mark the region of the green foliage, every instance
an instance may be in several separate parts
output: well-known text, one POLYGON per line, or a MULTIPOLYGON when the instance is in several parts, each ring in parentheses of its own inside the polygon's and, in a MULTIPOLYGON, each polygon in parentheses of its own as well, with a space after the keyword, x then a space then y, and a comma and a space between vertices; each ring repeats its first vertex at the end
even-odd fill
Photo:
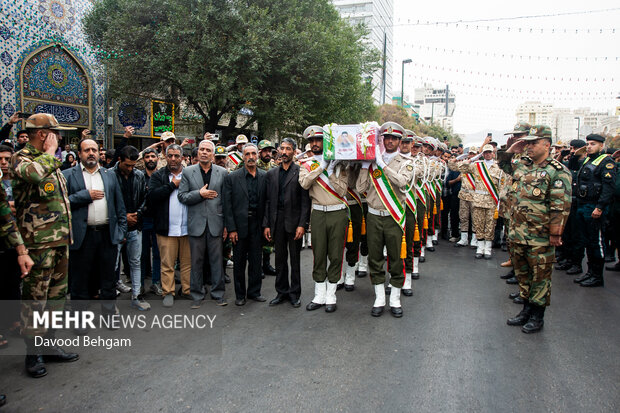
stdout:
POLYGON ((362 80, 377 69, 379 53, 368 48, 362 40, 367 31, 362 27, 353 27, 343 21, 328 0, 99 0, 84 20, 85 30, 91 43, 109 50, 123 50, 125 58, 108 60, 107 65, 112 95, 121 95, 134 93, 152 95, 175 100, 189 108, 204 121, 204 130, 214 131, 223 116, 230 116, 229 130, 234 129, 240 108, 250 108, 254 113, 245 125, 257 121, 261 130, 269 133, 277 129, 300 132, 309 124, 362 122, 373 112, 371 87, 362 80))

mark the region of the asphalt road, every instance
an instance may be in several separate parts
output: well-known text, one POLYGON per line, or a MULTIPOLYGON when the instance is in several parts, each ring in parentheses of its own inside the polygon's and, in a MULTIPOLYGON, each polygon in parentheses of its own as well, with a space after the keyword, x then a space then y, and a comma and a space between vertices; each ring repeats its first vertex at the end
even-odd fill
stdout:
MULTIPOLYGON (((217 315, 217 327, 222 333, 222 349, 214 354, 201 356, 205 341, 180 335, 162 338, 176 356, 135 353, 121 350, 83 352, 78 363, 48 365, 48 376, 33 380, 25 375, 22 356, 0 356, 0 393, 7 394, 9 402, 0 412, 88 412, 321 411, 512 412, 620 412, 620 274, 606 273, 606 288, 585 289, 575 285, 567 274, 554 270, 551 308, 546 313, 544 330, 540 334, 526 335, 519 328, 506 326, 506 319, 521 310, 506 297, 516 289, 498 278, 504 271, 498 265, 507 255, 498 251, 491 261, 473 259, 473 250, 453 247, 444 240, 421 267, 421 279, 414 282, 414 297, 402 297, 404 317, 396 320, 388 312, 378 319, 369 316, 374 297, 369 278, 357 278, 355 292, 338 291, 338 310, 330 315, 321 310, 309 312, 303 308, 312 298, 311 251, 302 251, 303 307, 296 309, 287 304, 271 308, 265 303, 250 302, 244 307, 233 306, 232 284, 227 284, 230 305, 221 309, 208 301, 197 312, 217 315)), ((274 277, 264 279, 263 294, 269 299, 274 298, 274 277)), ((175 308, 186 306, 189 314, 190 301, 176 300, 175 308)), ((119 303, 122 312, 131 313, 127 300, 119 303)), ((154 306, 162 305, 154 296, 149 299, 154 306)))

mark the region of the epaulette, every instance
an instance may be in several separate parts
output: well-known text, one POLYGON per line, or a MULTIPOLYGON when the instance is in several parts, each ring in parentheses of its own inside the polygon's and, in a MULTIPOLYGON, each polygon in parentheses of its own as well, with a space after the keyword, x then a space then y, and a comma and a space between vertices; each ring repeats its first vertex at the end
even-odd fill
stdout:
POLYGON ((555 159, 552 159, 550 163, 556 170, 562 170, 564 169, 564 165, 555 159))

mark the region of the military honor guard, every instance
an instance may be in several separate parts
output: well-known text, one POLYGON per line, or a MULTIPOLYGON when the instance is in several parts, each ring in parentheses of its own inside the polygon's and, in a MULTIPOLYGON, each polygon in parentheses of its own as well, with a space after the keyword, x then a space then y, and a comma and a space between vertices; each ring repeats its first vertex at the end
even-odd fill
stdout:
POLYGON ((356 183, 357 192, 367 193, 368 213, 366 224, 369 255, 369 273, 375 292, 375 300, 370 314, 377 317, 382 314, 386 304, 384 263, 383 247, 386 247, 387 251, 391 290, 390 305, 392 316, 402 317, 403 313, 400 301, 400 292, 405 280, 403 268, 406 251, 405 222, 405 195, 412 178, 414 168, 411 161, 400 154, 398 150, 401 138, 406 135, 402 126, 393 122, 385 122, 380 129, 380 135, 383 139, 384 152, 378 147, 375 162, 366 161, 362 162, 362 168, 356 183))
POLYGON ((308 190, 312 203, 312 208, 310 220, 312 245, 314 260, 312 275, 315 283, 315 296, 305 309, 309 311, 315 310, 325 305, 325 312, 333 312, 337 310, 336 299, 337 284, 340 278, 347 229, 349 221, 348 206, 345 196, 347 192, 348 182, 347 169, 323 158, 323 140, 324 130, 319 126, 310 126, 303 133, 304 138, 309 141, 313 155, 301 164, 299 174, 299 182, 302 188, 308 190), (326 266, 329 258, 329 267, 326 266))
POLYGON ((551 136, 550 127, 543 125, 534 125, 526 137, 522 137, 507 150, 498 152, 499 167, 513 177, 514 201, 511 205, 511 228, 509 232, 514 270, 519 283, 520 296, 524 301, 524 307, 518 315, 507 320, 507 324, 513 326, 522 326, 523 333, 534 333, 540 331, 544 324, 544 315, 546 307, 550 305, 552 265, 555 259, 555 247, 561 245, 561 235, 570 210, 571 200, 571 178, 568 169, 550 156, 551 136), (521 158, 515 158, 515 154, 524 154, 521 158))

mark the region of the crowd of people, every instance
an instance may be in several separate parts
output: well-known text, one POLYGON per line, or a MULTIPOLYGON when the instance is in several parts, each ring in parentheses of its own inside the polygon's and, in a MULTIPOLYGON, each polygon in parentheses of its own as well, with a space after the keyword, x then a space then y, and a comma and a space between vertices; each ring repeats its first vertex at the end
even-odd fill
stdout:
MULTIPOLYGON (((145 290, 161 297, 161 305, 170 309, 183 297, 197 310, 208 297, 220 306, 227 306, 226 283, 233 282, 234 304, 243 307, 247 300, 265 302, 261 287, 265 275, 275 275, 276 297, 269 301, 270 307, 289 302, 292 307, 301 307, 300 252, 304 246, 312 247, 314 294, 305 310, 337 311, 337 290, 354 291, 356 279, 368 275, 376 294, 369 313, 379 318, 387 307, 394 317, 404 316, 401 295, 413 295, 413 281, 421 276, 420 265, 443 237, 457 247, 473 247, 475 259, 492 259, 494 247, 509 251, 510 259, 502 265, 513 269, 501 278, 520 287, 510 298, 523 305, 522 311, 506 323, 521 326, 525 334, 540 331, 550 298, 552 265, 571 274, 582 274, 581 263, 586 252, 588 269, 574 281, 585 287, 603 286, 604 260, 613 261, 618 244, 620 204, 620 188, 615 181, 619 152, 604 150, 604 137, 595 134, 570 142, 570 147, 553 145, 549 126, 518 123, 501 149, 489 135, 480 147, 449 146, 432 137, 422 137, 392 121, 380 125, 375 159, 360 161, 327 160, 323 153, 324 129, 311 125, 302 134, 308 145, 302 151, 294 139, 284 138, 276 145, 266 139, 256 145, 240 134, 229 148, 218 144, 208 132, 189 155, 172 132, 165 132, 159 141, 142 151, 128 144, 134 128, 127 127, 119 146, 104 153, 86 130, 76 147, 59 148, 59 131, 64 129, 51 114, 35 114, 25 120, 25 129, 14 134, 16 140, 0 147, 0 165, 3 174, 0 206, 2 246, 0 265, 9 270, 2 276, 2 298, 27 302, 18 314, 6 314, 2 328, 19 328, 27 346, 25 369, 33 378, 47 375, 47 361, 75 361, 80 357, 55 346, 44 353, 34 345, 34 336, 54 337, 54 330, 33 326, 33 311, 63 309, 68 294, 74 311, 87 310, 89 301, 98 299, 103 315, 117 314, 117 294, 131 294, 131 308, 147 312, 154 303, 145 299, 145 290), (270 264, 271 251, 275 251, 275 269, 270 264), (232 280, 225 272, 232 266, 232 280)), ((1 130, 6 138, 17 117, 1 130)), ((88 334, 88 329, 74 329, 75 334, 88 334)), ((620 264, 616 263, 607 269, 618 272, 620 264)))

